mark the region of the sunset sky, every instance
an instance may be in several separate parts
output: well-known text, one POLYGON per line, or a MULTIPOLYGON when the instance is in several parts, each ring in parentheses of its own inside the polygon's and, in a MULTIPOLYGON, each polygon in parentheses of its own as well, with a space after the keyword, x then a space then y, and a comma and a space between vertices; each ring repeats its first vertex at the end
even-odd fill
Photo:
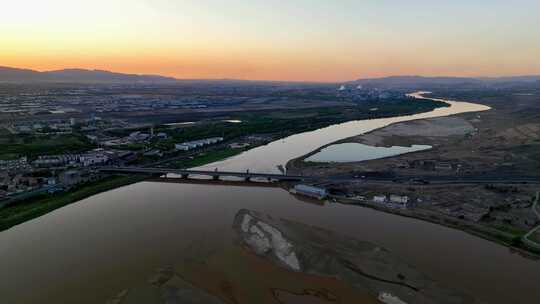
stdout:
POLYGON ((481 76, 540 74, 540 0, 499 1, 493 0, 298 0, 24 0, 5 1, 0 4, 0 65, 46 70, 76 67, 134 73, 150 73, 185 78, 226 78, 284 80, 337 81, 379 76, 412 74, 420 75, 481 76))

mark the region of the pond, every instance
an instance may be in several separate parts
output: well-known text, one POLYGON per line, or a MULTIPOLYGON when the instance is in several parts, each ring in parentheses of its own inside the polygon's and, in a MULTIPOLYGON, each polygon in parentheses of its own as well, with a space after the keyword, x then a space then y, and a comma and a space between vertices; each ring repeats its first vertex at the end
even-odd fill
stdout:
POLYGON ((414 152, 428 150, 432 148, 430 145, 413 145, 409 147, 398 146, 386 147, 379 147, 356 143, 344 143, 340 144, 335 144, 322 149, 318 152, 305 159, 306 162, 358 162, 383 158, 414 152))

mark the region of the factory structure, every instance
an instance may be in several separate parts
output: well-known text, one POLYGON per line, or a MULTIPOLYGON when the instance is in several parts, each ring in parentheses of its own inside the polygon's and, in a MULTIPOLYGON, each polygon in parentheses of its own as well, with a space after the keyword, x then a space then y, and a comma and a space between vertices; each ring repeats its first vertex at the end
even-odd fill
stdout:
POLYGON ((193 141, 181 143, 175 145, 175 149, 179 151, 187 151, 202 147, 208 145, 215 144, 223 141, 225 139, 222 137, 212 137, 214 138, 210 138, 193 141))
POLYGON ((305 196, 321 200, 327 197, 328 196, 328 192, 326 189, 318 187, 301 184, 297 184, 294 188, 290 190, 291 193, 305 196))

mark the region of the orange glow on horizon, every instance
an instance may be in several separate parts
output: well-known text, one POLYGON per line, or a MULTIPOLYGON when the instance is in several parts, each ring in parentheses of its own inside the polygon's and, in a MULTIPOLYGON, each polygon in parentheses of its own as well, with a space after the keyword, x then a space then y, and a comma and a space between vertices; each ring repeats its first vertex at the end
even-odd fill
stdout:
POLYGON ((357 1, 347 0, 337 3, 319 0, 299 0, 294 2, 223 0, 114 0, 17 0, 4 3, 0 15, 0 66, 47 70, 70 68, 100 69, 126 73, 155 74, 180 78, 221 78, 336 82, 363 78, 397 75, 456 76, 502 76, 540 74, 540 39, 537 34, 540 23, 532 8, 517 6, 504 1, 494 0, 490 2, 490 13, 484 13, 486 7, 459 0, 446 3, 418 1, 357 1), (505 22, 501 23, 496 12, 504 12, 505 22))

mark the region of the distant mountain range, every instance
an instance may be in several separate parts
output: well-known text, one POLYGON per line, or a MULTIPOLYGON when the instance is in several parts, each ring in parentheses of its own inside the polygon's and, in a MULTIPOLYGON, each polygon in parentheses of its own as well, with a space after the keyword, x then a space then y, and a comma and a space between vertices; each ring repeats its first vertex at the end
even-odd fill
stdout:
POLYGON ((462 87, 497 86, 524 84, 540 84, 540 75, 536 76, 523 76, 501 77, 481 77, 477 78, 467 77, 434 77, 412 76, 394 76, 378 78, 360 79, 347 83, 350 85, 358 86, 359 85, 368 87, 391 88, 415 88, 452 87, 458 86, 462 87))
MULTIPOLYGON (((156 75, 125 74, 101 70, 68 69, 40 72, 35 70, 6 67, 0 67, 0 82, 14 82, 19 83, 42 82, 73 83, 172 83, 181 81, 184 82, 209 82, 234 84, 249 83, 245 80, 223 79, 208 80, 186 79, 179 80, 175 78, 156 75)), ((500 86, 522 84, 540 84, 540 75, 534 76, 492 77, 480 77, 476 78, 466 77, 435 77, 413 76, 394 76, 378 78, 360 79, 346 83, 347 85, 386 88, 398 88, 415 89, 458 86, 463 87, 496 86, 500 86)), ((265 82, 263 81, 254 81, 252 83, 265 82)), ((274 83, 288 83, 286 82, 271 82, 274 83)))
POLYGON ((33 70, 4 67, 0 67, 0 82, 45 82, 100 83, 145 83, 168 82, 173 82, 178 80, 170 77, 166 77, 155 75, 147 75, 127 74, 98 70, 72 69, 67 69, 52 71, 41 72, 33 70))

